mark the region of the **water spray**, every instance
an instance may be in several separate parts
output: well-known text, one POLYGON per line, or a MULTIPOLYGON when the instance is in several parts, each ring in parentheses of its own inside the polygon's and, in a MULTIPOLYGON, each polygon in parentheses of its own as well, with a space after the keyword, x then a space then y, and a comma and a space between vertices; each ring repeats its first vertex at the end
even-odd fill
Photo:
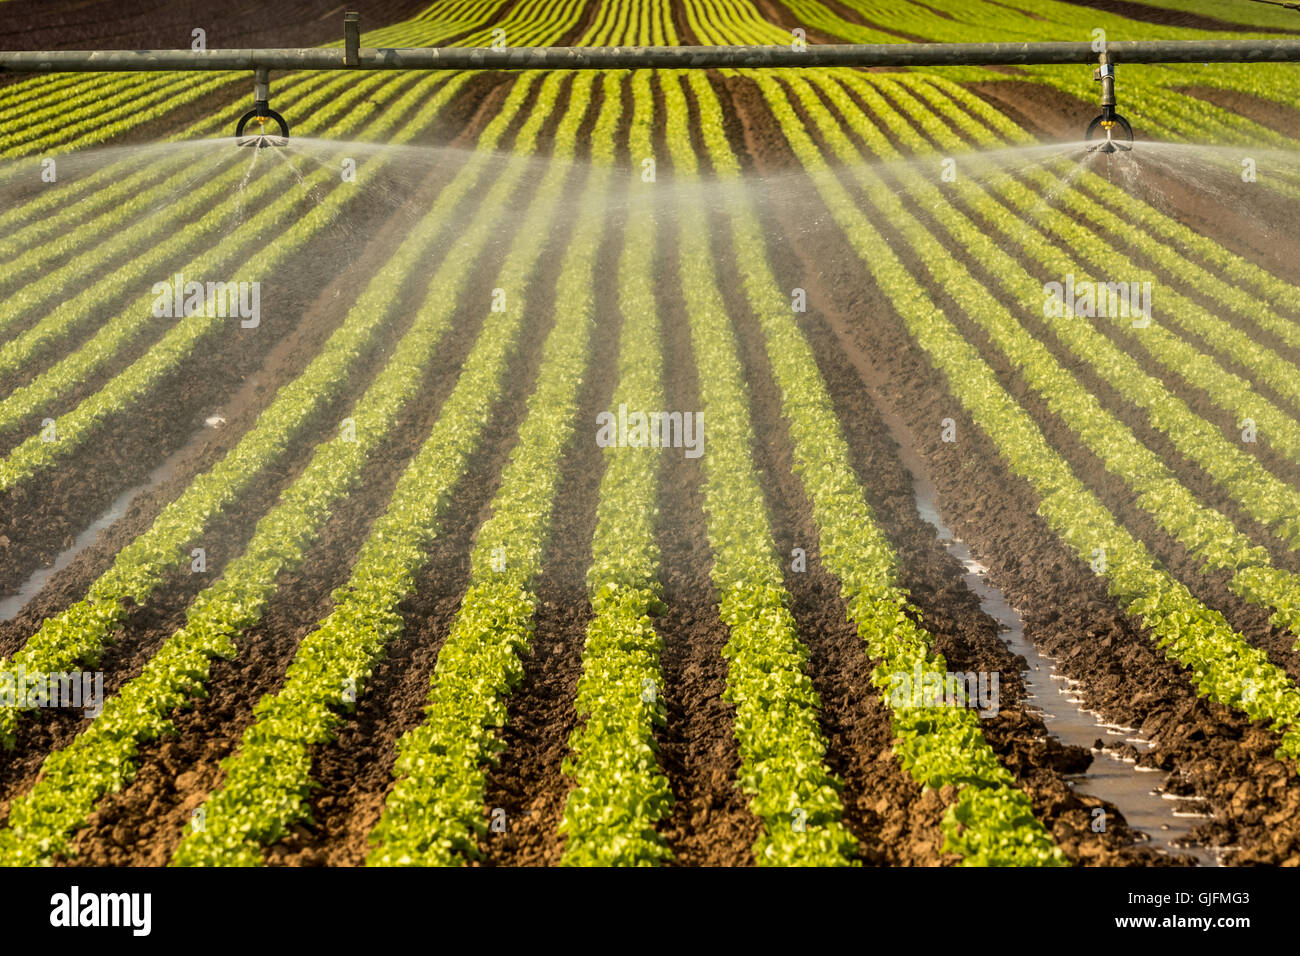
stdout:
POLYGON ((1089 151, 1112 153, 1118 150, 1131 150, 1134 139, 1134 134, 1129 121, 1116 111, 1115 76, 1115 67, 1108 52, 1102 51, 1094 78, 1102 84, 1101 114, 1088 126, 1084 139, 1090 143, 1100 130, 1105 132, 1105 141, 1088 147, 1089 151), (1117 127, 1122 137, 1117 141, 1114 137, 1114 133, 1117 127))

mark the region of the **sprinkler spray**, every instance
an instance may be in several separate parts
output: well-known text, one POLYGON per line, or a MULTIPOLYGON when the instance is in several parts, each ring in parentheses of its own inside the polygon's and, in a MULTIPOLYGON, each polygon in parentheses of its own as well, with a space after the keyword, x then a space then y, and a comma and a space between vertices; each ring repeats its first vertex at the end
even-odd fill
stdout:
POLYGON ((1108 52, 1103 51, 1093 78, 1102 83, 1102 113, 1088 126, 1084 140, 1091 142, 1099 129, 1105 131, 1105 141, 1088 147, 1089 151, 1112 153, 1118 150, 1131 150, 1135 138, 1131 125, 1123 116, 1116 112, 1115 77, 1115 68, 1108 52), (1117 127, 1122 137, 1118 140, 1113 136, 1117 127))

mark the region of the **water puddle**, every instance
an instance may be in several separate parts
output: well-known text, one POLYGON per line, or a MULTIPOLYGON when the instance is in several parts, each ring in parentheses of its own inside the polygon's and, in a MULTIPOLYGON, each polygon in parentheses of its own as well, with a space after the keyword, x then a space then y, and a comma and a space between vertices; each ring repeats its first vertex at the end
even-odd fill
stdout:
POLYGON ((58 555, 52 565, 35 570, 14 594, 0 598, 0 622, 6 622, 15 618, 27 603, 43 589, 52 577, 68 567, 82 552, 95 543, 101 531, 110 526, 126 514, 131 504, 137 497, 173 476, 179 463, 203 437, 207 430, 225 423, 223 419, 215 415, 210 418, 204 428, 152 471, 144 482, 127 489, 117 496, 107 508, 76 536, 72 544, 58 555))
POLYGON ((1134 758, 1111 752, 1110 747, 1127 744, 1140 754, 1154 746, 1135 729, 1109 723, 1098 713, 1087 710, 1078 692, 1080 684, 1057 671, 1054 659, 1041 654, 1024 635, 1021 617, 1002 592, 987 580, 987 568, 976 560, 967 546, 946 527, 935 506, 935 491, 929 482, 909 427, 881 396, 882 375, 867 356, 851 356, 876 399, 875 404, 898 449, 899 458, 912 483, 919 516, 934 528, 941 542, 965 569, 965 585, 978 596, 982 610, 998 623, 1000 640, 1027 662, 1022 675, 1031 708, 1040 715, 1049 733, 1063 744, 1082 747, 1093 753, 1093 761, 1084 773, 1065 777, 1076 792, 1103 800, 1119 809, 1129 826, 1146 837, 1150 845, 1164 854, 1190 856, 1201 866, 1219 866, 1232 848, 1213 848, 1193 844, 1175 845, 1188 840, 1192 829, 1204 818, 1202 800, 1161 793, 1156 787, 1159 771, 1138 766, 1134 758), (1100 739, 1105 750, 1092 747, 1100 739))
POLYGON ((1051 735, 1063 743, 1089 749, 1095 757, 1085 773, 1067 778, 1077 792, 1101 799, 1119 808, 1128 824, 1145 835, 1152 846, 1165 853, 1192 855, 1200 865, 1221 866, 1223 850, 1193 845, 1177 846, 1206 815, 1198 811, 1204 805, 1200 800, 1163 794, 1153 786, 1155 769, 1138 766, 1132 758, 1093 746, 1100 739, 1106 747, 1123 742, 1144 753, 1154 745, 1134 729, 1105 722, 1099 713, 1087 710, 1078 694, 1079 682, 1057 672, 1054 659, 1041 654, 1024 635, 1021 618, 1002 592, 986 580, 987 569, 974 558, 966 545, 944 525, 929 496, 913 475, 919 515, 936 529, 939 539, 965 569, 965 585, 978 596, 983 611, 999 623, 999 636, 1013 653, 1023 656, 1028 667, 1021 673, 1032 709, 1038 712, 1051 735))

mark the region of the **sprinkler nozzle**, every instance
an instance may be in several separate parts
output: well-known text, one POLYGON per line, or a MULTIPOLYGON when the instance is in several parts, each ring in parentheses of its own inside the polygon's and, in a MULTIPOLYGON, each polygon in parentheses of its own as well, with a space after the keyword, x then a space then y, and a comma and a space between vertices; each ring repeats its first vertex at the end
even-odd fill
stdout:
POLYGON ((284 145, 289 135, 288 125, 280 114, 269 107, 270 84, 269 71, 265 68, 258 68, 255 72, 255 95, 254 108, 242 116, 236 128, 236 145, 261 148, 284 145), (279 127, 280 132, 278 136, 267 132, 265 127, 269 121, 274 121, 279 127), (245 136, 245 130, 249 123, 255 121, 258 125, 258 132, 250 136, 245 136))

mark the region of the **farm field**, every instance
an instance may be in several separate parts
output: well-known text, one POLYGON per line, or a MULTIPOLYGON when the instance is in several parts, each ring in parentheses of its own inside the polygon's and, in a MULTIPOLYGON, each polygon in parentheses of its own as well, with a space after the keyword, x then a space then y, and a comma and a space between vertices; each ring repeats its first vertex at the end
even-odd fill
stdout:
MULTIPOLYGON (((1118 106, 1137 132, 1132 151, 1088 151, 1082 137, 1099 101, 1091 66, 585 71, 275 72, 269 100, 292 127, 283 145, 238 149, 232 133, 252 94, 249 72, 0 74, 0 866, 1300 866, 1300 115, 1296 64, 1120 65, 1118 106)), ((941 0, 382 0, 360 8, 363 47, 673 46, 1191 39, 1297 36, 1300 12, 1251 3, 941 0)), ((4 0, 0 50, 341 46, 342 7, 310 0, 280 5, 4 0)))

